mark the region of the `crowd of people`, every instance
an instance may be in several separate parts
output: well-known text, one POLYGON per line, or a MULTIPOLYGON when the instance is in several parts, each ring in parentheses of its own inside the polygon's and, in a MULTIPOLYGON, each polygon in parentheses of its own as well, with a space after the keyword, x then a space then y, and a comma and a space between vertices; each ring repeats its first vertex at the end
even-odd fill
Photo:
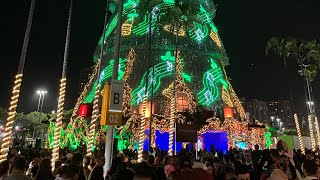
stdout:
POLYGON ((280 140, 277 144, 276 149, 266 149, 262 150, 256 145, 254 149, 241 150, 232 148, 226 153, 219 152, 212 147, 209 151, 205 150, 197 152, 191 150, 183 149, 175 156, 168 156, 167 152, 156 149, 149 151, 144 151, 141 162, 137 162, 137 154, 135 151, 127 150, 115 154, 113 159, 111 168, 106 172, 104 172, 105 159, 103 150, 94 152, 92 156, 84 156, 84 148, 74 152, 66 150, 61 150, 59 160, 55 162, 55 167, 51 167, 50 151, 45 149, 37 149, 30 147, 24 150, 11 149, 7 160, 0 163, 0 180, 102 180, 167 180, 190 180, 194 179, 199 180, 282 180, 305 180, 320 179, 319 158, 317 152, 306 149, 304 154, 299 150, 289 150, 285 142, 280 140))

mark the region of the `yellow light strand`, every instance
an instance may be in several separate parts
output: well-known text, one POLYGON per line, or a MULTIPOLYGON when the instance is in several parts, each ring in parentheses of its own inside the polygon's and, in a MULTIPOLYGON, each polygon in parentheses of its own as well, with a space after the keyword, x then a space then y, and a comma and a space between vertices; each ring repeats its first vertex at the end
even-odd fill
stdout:
POLYGON ((315 143, 313 130, 312 115, 310 115, 312 114, 308 115, 308 121, 310 134, 311 144, 312 151, 315 151, 315 145, 316 147, 315 143))
POLYGON ((128 82, 129 78, 132 73, 133 69, 133 64, 136 58, 136 54, 134 50, 135 49, 130 49, 128 56, 128 61, 126 65, 125 73, 123 78, 124 84, 123 107, 123 114, 126 118, 130 113, 131 109, 132 90, 128 82))
POLYGON ((97 86, 96 86, 94 99, 93 106, 92 119, 90 123, 89 140, 87 150, 87 156, 91 156, 92 154, 92 149, 95 143, 95 137, 94 139, 96 129, 97 121, 99 117, 99 108, 100 90, 100 84, 99 82, 97 86))
POLYGON ((180 51, 176 52, 175 51, 176 59, 176 85, 175 90, 177 94, 186 94, 188 98, 188 108, 190 112, 194 112, 194 111, 196 108, 196 104, 194 96, 192 92, 188 87, 182 80, 182 74, 183 68, 181 62, 181 60, 180 51))
POLYGON ((59 153, 60 135, 60 130, 62 127, 62 122, 64 106, 65 96, 66 87, 66 83, 67 79, 65 78, 64 78, 60 80, 60 85, 59 96, 58 105, 57 118, 55 123, 54 142, 52 157, 51 166, 52 164, 52 170, 54 170, 55 164, 56 161, 59 160, 59 153))
POLYGON ((16 113, 17 104, 19 99, 20 91, 22 80, 23 74, 17 74, 15 77, 14 85, 9 109, 8 114, 7 120, 4 137, 2 141, 1 148, 0 162, 2 162, 6 160, 8 155, 9 147, 11 140, 12 131, 14 120, 16 113))
POLYGON ((318 120, 316 116, 315 117, 315 124, 317 136, 317 142, 319 148, 320 146, 320 134, 318 120))
POLYGON ((302 139, 302 137, 299 123, 298 119, 297 114, 294 114, 294 118, 297 131, 299 141, 301 152, 302 150, 302 154, 305 154, 305 150, 304 145, 302 139))
POLYGON ((89 81, 88 82, 85 86, 81 94, 77 100, 77 102, 74 108, 72 115, 70 119, 70 123, 73 124, 74 122, 74 118, 75 120, 78 116, 78 114, 77 114, 81 103, 83 99, 87 93, 89 89, 89 88, 93 83, 98 72, 99 65, 97 62, 96 65, 94 67, 93 73, 90 77, 89 81))
POLYGON ((174 97, 171 98, 170 105, 170 113, 169 130, 169 148, 168 153, 171 157, 173 154, 173 143, 174 133, 175 127, 174 129, 175 118, 176 108, 175 108, 176 106, 175 95, 171 95, 174 97))
POLYGON ((132 31, 132 28, 134 21, 135 20, 129 19, 127 20, 122 24, 121 33, 122 36, 130 36, 132 31), (129 24, 128 21, 131 20, 131 21, 129 24))
POLYGON ((182 25, 177 31, 177 28, 176 28, 171 25, 165 25, 164 28, 165 31, 176 34, 178 33, 178 36, 185 36, 186 34, 185 30, 184 29, 182 25))
POLYGON ((147 104, 147 95, 145 95, 143 99, 143 111, 141 117, 141 121, 139 133, 139 139, 138 156, 138 162, 142 162, 143 160, 143 146, 145 138, 145 129, 146 121, 147 117, 145 116, 146 112, 147 104))
POLYGON ((234 105, 232 101, 229 93, 228 90, 223 87, 222 88, 222 98, 225 103, 230 107, 234 107, 234 105))
POLYGON ((220 40, 217 34, 218 33, 212 32, 214 31, 211 31, 210 36, 212 40, 216 43, 219 48, 221 48, 222 45, 220 40))

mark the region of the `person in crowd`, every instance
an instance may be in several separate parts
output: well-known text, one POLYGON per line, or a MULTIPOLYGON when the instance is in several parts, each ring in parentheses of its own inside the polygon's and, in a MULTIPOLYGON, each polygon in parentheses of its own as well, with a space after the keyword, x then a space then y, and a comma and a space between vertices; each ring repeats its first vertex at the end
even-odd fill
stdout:
POLYGON ((239 170, 237 176, 237 180, 250 180, 250 172, 249 167, 245 165, 241 165, 239 168, 239 170))
POLYGON ((98 155, 97 160, 97 162, 95 166, 89 176, 88 180, 104 180, 103 173, 103 167, 105 163, 105 159, 104 155, 98 155))
POLYGON ((134 175, 133 180, 152 180, 152 177, 154 173, 154 169, 153 168, 149 166, 144 163, 141 163, 136 166, 134 175))
POLYGON ((71 166, 78 166, 80 173, 79 171, 79 175, 78 179, 81 180, 86 180, 84 173, 83 162, 83 155, 79 153, 75 153, 75 155, 74 153, 71 159, 71 166))
POLYGON ((58 160, 57 160, 55 163, 55 168, 53 172, 53 174, 56 176, 59 172, 60 167, 61 169, 62 161, 58 160))
POLYGON ((280 165, 281 165, 280 169, 284 171, 287 175, 290 180, 302 180, 302 178, 299 172, 292 164, 289 159, 286 155, 281 155, 280 158, 280 165))
POLYGON ((316 174, 317 174, 318 167, 316 163, 312 160, 305 160, 302 166, 303 174, 304 172, 305 178, 302 180, 317 180, 316 174))
POLYGON ((210 175, 214 177, 215 174, 213 165, 210 163, 209 163, 205 166, 207 166, 207 170, 210 175))
POLYGON ((40 166, 37 174, 35 180, 45 180, 43 179, 50 180, 54 180, 55 178, 55 177, 52 172, 51 162, 50 159, 43 159, 40 164, 40 166))
POLYGON ((61 166, 60 171, 61 172, 57 175, 56 180, 71 180, 73 178, 73 174, 72 170, 69 166, 63 165, 65 166, 61 166))
POLYGON ((6 160, 0 163, 0 180, 4 180, 8 175, 9 167, 9 162, 10 161, 6 160))
POLYGON ((10 174, 5 180, 33 180, 33 179, 29 177, 26 174, 25 176, 26 170, 26 159, 23 157, 18 157, 15 159, 14 166, 11 176, 10 174))
POLYGON ((280 156, 282 155, 286 155, 290 160, 293 166, 295 166, 295 163, 293 157, 294 155, 293 150, 289 149, 288 148, 286 142, 282 140, 279 140, 277 143, 276 148, 278 151, 280 156))
POLYGON ((89 158, 91 157, 88 156, 84 157, 83 162, 84 175, 87 180, 91 172, 91 169, 89 168, 91 159, 89 158))
POLYGON ((147 158, 147 163, 148 165, 153 167, 155 163, 155 157, 153 155, 149 155, 147 158))

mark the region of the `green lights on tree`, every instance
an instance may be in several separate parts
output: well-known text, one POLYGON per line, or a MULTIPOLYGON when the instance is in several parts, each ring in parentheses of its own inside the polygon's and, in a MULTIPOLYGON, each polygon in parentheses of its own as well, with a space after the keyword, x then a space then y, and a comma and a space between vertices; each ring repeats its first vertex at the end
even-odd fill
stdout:
POLYGON ((198 99, 198 103, 201 105, 209 107, 220 97, 220 91, 218 83, 227 84, 224 78, 223 72, 222 70, 216 63, 212 58, 211 61, 211 69, 205 73, 204 72, 203 79, 203 83, 204 87, 201 91, 197 93, 198 99))

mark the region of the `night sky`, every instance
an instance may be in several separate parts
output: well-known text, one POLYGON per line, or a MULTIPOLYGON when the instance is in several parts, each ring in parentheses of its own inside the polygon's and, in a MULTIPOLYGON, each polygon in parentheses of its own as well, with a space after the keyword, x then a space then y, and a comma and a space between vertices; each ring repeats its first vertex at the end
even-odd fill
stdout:
MULTIPOLYGON (((320 1, 316 0, 249 0, 243 1, 217 0, 218 8, 217 14, 214 20, 217 26, 231 63, 227 68, 228 74, 232 80, 232 84, 239 97, 256 98, 264 100, 281 99, 289 99, 288 86, 292 90, 295 106, 298 111, 305 111, 303 82, 296 72, 298 68, 294 61, 288 63, 288 69, 284 69, 281 59, 276 56, 265 56, 265 49, 266 41, 273 36, 291 36, 308 40, 319 40, 320 32, 320 1)), ((44 111, 49 112, 56 109, 57 104, 59 80, 61 76, 69 1, 61 0, 37 0, 34 15, 26 62, 24 77, 18 111, 30 112, 37 109, 38 96, 36 90, 42 88, 48 91, 44 105, 44 111)), ((68 74, 68 82, 66 100, 66 109, 72 108, 79 94, 79 84, 80 70, 92 66, 92 55, 102 31, 105 6, 105 0, 75 0, 72 26, 68 74)), ((1 3, 1 42, 0 55, 1 59, 0 72, 0 106, 8 108, 14 76, 17 70, 31 0, 10 0, 1 3)), ((316 107, 320 102, 320 83, 318 79, 314 83, 314 90, 316 97, 316 107)))

